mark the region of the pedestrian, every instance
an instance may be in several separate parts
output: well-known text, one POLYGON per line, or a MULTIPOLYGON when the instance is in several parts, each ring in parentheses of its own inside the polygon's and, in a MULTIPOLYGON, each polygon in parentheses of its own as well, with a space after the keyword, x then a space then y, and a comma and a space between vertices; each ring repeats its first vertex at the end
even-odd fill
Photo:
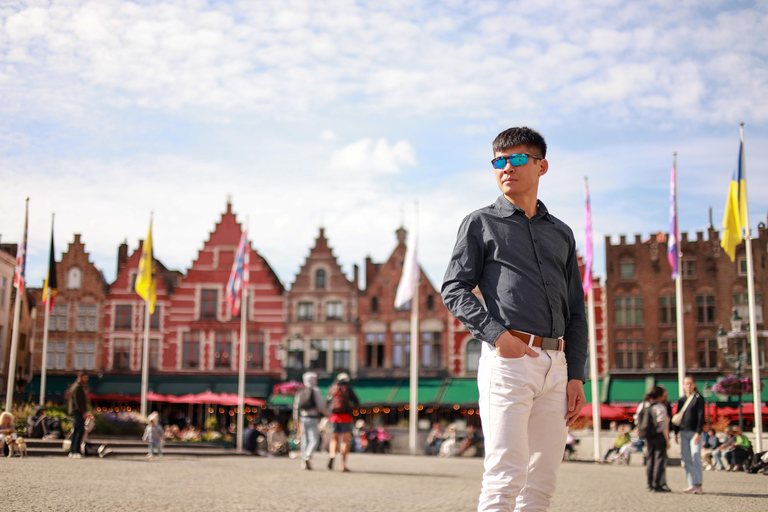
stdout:
POLYGON ((148 442, 148 458, 152 458, 155 451, 159 457, 162 457, 162 447, 165 435, 163 427, 159 425, 159 414, 156 412, 152 412, 147 418, 148 423, 142 438, 143 440, 148 442))
POLYGON ((78 373, 77 378, 68 391, 68 410, 73 422, 73 429, 71 439, 69 455, 70 458, 82 458, 81 447, 85 433, 85 419, 92 416, 90 412, 91 407, 87 395, 88 374, 83 371, 78 373))
POLYGON ((439 453, 440 447, 443 441, 443 435, 442 431, 438 422, 433 422, 432 427, 427 436, 426 441, 425 451, 426 455, 436 455, 439 453))
POLYGON ((352 423, 352 416, 353 408, 359 406, 359 401, 350 384, 350 376, 342 371, 337 377, 335 382, 331 387, 329 391, 330 398, 328 404, 331 438, 329 448, 329 454, 328 469, 333 471, 336 454, 341 452, 341 472, 348 472, 347 461, 351 443, 352 423))
POLYGON ((644 439, 647 448, 646 459, 646 467, 647 491, 658 492, 672 492, 666 484, 667 451, 669 447, 669 417, 664 403, 667 393, 665 388, 660 386, 654 386, 639 405, 635 417, 637 426, 640 437, 644 439))
POLYGON ((684 378, 683 384, 684 396, 679 399, 677 413, 671 418, 672 428, 675 433, 675 439, 680 446, 682 459, 688 481, 689 487, 683 490, 684 493, 702 494, 703 466, 701 457, 702 453, 702 436, 705 420, 705 402, 696 386, 693 377, 689 375, 684 378))
POLYGON ((501 194, 493 204, 469 214, 461 224, 442 287, 442 297, 450 312, 460 320, 476 338, 484 341, 478 371, 479 407, 485 446, 483 481, 478 511, 511 510, 517 501, 517 510, 548 509, 556 484, 556 472, 562 460, 568 428, 577 418, 585 402, 583 388, 587 347, 587 321, 573 233, 567 225, 552 215, 538 196, 539 179, 548 172, 545 140, 539 133, 527 127, 517 127, 501 132, 493 142, 494 157, 492 164, 501 194), (480 289, 482 301, 472 293, 476 286, 480 289))
POLYGON ((314 372, 306 372, 303 376, 304 387, 296 395, 293 407, 293 415, 294 423, 299 430, 301 438, 301 469, 312 470, 310 462, 312 455, 319 445, 320 441, 319 422, 321 418, 327 415, 327 408, 321 392, 318 387, 318 375, 314 372))
POLYGON ((14 442, 17 438, 17 435, 14 424, 15 420, 13 415, 9 411, 0 412, 0 450, 2 451, 2 455, 7 456, 10 451, 10 444, 14 442))

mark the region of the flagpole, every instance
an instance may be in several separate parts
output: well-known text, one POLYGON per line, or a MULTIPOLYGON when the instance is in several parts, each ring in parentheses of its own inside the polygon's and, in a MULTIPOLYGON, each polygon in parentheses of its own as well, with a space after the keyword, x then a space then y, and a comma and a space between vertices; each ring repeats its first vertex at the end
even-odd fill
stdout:
POLYGON ((677 172, 676 168, 677 152, 673 152, 673 159, 674 181, 674 226, 675 242, 677 246, 676 256, 678 263, 678 270, 675 279, 676 315, 677 344, 678 362, 678 394, 683 397, 683 383, 685 376, 685 348, 684 327, 683 312, 684 314, 682 279, 682 247, 679 237, 677 187, 677 172))
POLYGON ((591 209, 588 184, 588 179, 585 175, 585 191, 586 195, 585 220, 586 237, 585 246, 585 255, 589 261, 585 261, 585 274, 584 278, 588 283, 587 301, 590 369, 590 374, 592 401, 593 433, 593 456, 595 461, 601 460, 600 434, 601 428, 601 420, 599 396, 599 381, 597 357, 596 330, 594 300, 594 293, 591 280, 593 275, 591 269, 592 263, 593 245, 591 223, 591 209))
MULTIPOLYGON (((17 289, 12 330, 12 337, 10 357, 8 362, 6 395, 5 410, 9 412, 12 410, 15 375, 15 371, 19 333, 19 328, 22 296, 24 292, 25 287, 22 282, 24 277, 19 274, 20 284, 17 289)), ((29 197, 26 198, 24 237, 21 245, 26 245, 28 223, 28 209, 29 197)), ((21 251, 26 251, 26 247, 19 246, 17 250, 17 254, 21 251)), ((16 272, 21 272, 17 267, 16 272)), ((23 258, 26 259, 26 253, 23 258)), ((25 265, 25 261, 21 263, 25 265)))
MULTIPOLYGON (((152 280, 154 280, 153 270, 154 266, 153 255, 151 252, 148 256, 149 260, 150 284, 145 303, 144 340, 143 340, 142 363, 141 398, 141 408, 140 412, 142 417, 145 418, 148 416, 147 403, 148 383, 149 361, 149 348, 150 344, 149 339, 151 315, 150 311, 152 296, 151 292, 152 280)), ((148 236, 144 246, 144 251, 147 251, 146 243, 152 244, 148 236)), ((153 213, 152 211, 150 221, 150 234, 151 230, 153 213)))
POLYGON ((761 384, 759 366, 757 334, 756 310, 754 282, 754 267, 751 238, 751 230, 749 220, 749 214, 744 144, 744 123, 740 123, 741 158, 742 178, 745 184, 743 192, 744 196, 744 209, 745 219, 743 220, 747 271, 749 318, 749 332, 751 353, 754 415, 754 430, 756 437, 756 447, 755 454, 763 451, 762 442, 763 424, 762 417, 761 384))
MULTIPOLYGON (((239 376, 238 379, 238 406, 237 429, 237 442, 236 447, 238 452, 243 452, 244 426, 244 407, 246 354, 247 348, 247 344, 246 319, 248 311, 248 285, 249 279, 243 279, 243 285, 240 312, 241 321, 240 332, 239 376)), ((246 238, 243 257, 245 262, 245 251, 249 251, 249 245, 246 238)), ((246 217, 246 234, 248 231, 249 223, 249 219, 246 217)), ((245 272, 245 267, 242 271, 245 272)))
MULTIPOLYGON (((51 269, 49 260, 49 274, 44 291, 46 298, 44 302, 45 313, 44 318, 44 325, 43 342, 41 366, 41 375, 40 388, 39 405, 44 406, 45 401, 47 378, 47 358, 49 334, 49 324, 50 312, 52 305, 52 297, 50 287, 48 286, 51 278, 50 273, 56 271, 55 267, 51 269)), ((53 235, 55 212, 52 215, 52 226, 51 231, 53 240, 53 235)), ((51 261, 55 256, 50 256, 51 261)))
MULTIPOLYGON (((414 288, 413 297, 411 301, 411 318, 410 341, 411 345, 410 372, 410 390, 409 413, 409 443, 410 453, 414 456, 417 452, 418 420, 418 411, 419 359, 419 289, 420 273, 416 270, 418 276, 414 288)), ((418 203, 416 203, 415 208, 414 234, 418 232, 418 203)), ((412 236, 413 244, 417 244, 417 238, 412 236)), ((418 267, 418 259, 414 262, 418 267)), ((411 249, 416 252, 416 246, 411 249)))

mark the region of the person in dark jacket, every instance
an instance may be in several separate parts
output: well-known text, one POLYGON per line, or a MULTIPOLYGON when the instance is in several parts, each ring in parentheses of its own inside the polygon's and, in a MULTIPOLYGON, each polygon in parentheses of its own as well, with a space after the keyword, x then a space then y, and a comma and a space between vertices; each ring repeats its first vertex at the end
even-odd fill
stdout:
POLYGON ((71 458, 82 458, 81 446, 85 432, 85 418, 90 415, 90 404, 87 395, 86 388, 88 381, 88 375, 84 372, 80 372, 75 382, 71 387, 69 391, 68 406, 69 414, 72 418, 73 422, 73 431, 71 439, 70 451, 68 456, 71 458))
POLYGON ((688 481, 689 487, 682 491, 686 493, 702 494, 703 470, 701 458, 703 429, 705 421, 705 402, 698 390, 692 376, 685 376, 683 383, 684 395, 678 401, 677 414, 673 416, 672 427, 675 433, 675 440, 680 444, 681 455, 688 481), (675 416, 680 417, 677 423, 675 416))

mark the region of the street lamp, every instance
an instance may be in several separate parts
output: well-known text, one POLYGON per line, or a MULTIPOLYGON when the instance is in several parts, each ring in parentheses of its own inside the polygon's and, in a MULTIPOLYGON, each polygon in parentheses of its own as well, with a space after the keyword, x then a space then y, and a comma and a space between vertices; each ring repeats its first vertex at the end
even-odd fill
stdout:
POLYGON ((739 415, 739 427, 743 432, 742 395, 741 378, 742 372, 748 361, 748 357, 747 353, 730 354, 730 336, 738 336, 742 331, 742 319, 739 314, 738 310, 734 309, 733 314, 730 320, 731 326, 731 331, 727 334, 720 324, 716 337, 718 348, 721 352, 725 362, 734 368, 739 385, 738 403, 739 415))

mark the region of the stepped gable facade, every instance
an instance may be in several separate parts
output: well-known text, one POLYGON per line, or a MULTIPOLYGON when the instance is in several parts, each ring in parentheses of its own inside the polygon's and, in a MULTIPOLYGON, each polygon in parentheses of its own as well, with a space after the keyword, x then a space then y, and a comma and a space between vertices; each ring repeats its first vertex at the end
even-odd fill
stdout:
MULTIPOLYGON (((171 298, 168 331, 163 349, 163 370, 174 372, 237 375, 239 362, 240 330, 240 317, 233 317, 225 299, 226 287, 242 232, 242 228, 228 202, 224 213, 188 271, 179 281, 171 298)), ((284 337, 283 309, 284 305, 284 289, 277 276, 263 257, 249 243, 250 259, 250 279, 247 304, 241 305, 241 314, 246 313, 247 337, 246 371, 249 375, 280 376, 281 366, 277 358, 278 349, 284 337)))
MULTIPOLYGON (((358 364, 358 374, 363 377, 386 377, 407 378, 410 372, 410 326, 411 312, 408 306, 400 310, 395 310, 394 303, 397 288, 402 274, 406 248, 406 230, 401 227, 396 231, 397 245, 386 262, 382 264, 373 263, 370 257, 366 257, 366 287, 360 295, 358 306, 360 321, 360 334, 358 364)), ((449 374, 449 333, 451 318, 440 297, 424 271, 420 268, 419 291, 420 372, 423 377, 443 377, 449 374)))
POLYGON ((326 238, 324 228, 320 228, 315 243, 286 295, 285 323, 286 327, 286 337, 281 354, 286 378, 300 378, 300 373, 306 369, 313 369, 322 379, 343 371, 356 376, 358 368, 358 279, 359 273, 357 265, 354 266, 354 276, 351 281, 344 273, 326 238))
MULTIPOLYGON (((675 286, 667 256, 667 234, 660 233, 644 241, 637 234, 633 243, 628 243, 625 236, 621 235, 618 244, 612 244, 610 236, 606 236, 606 307, 609 363, 611 373, 673 375, 677 372, 677 343, 675 286)), ((697 232, 695 240, 688 240, 688 233, 681 233, 681 271, 683 288, 683 314, 685 367, 699 378, 716 378, 722 371, 729 370, 718 350, 716 336, 720 325, 728 332, 733 311, 737 310, 746 323, 748 318, 745 244, 738 245, 735 263, 721 250, 718 232, 710 225, 705 239, 704 232, 697 232)), ((760 223, 757 235, 752 244, 755 276, 758 342, 761 369, 765 367, 767 333, 764 322, 767 312, 764 296, 768 283, 767 257, 768 231, 764 223, 760 223)), ((748 352, 747 333, 729 333, 739 352, 748 352)))
MULTIPOLYGON (((118 249, 117 270, 116 279, 110 286, 103 310, 104 323, 103 336, 104 368, 111 373, 132 373, 141 372, 145 327, 146 303, 135 291, 135 283, 144 246, 144 241, 140 239, 138 248, 129 256, 127 243, 121 244, 118 249)), ((173 362, 173 356, 167 352, 164 341, 170 331, 171 299, 176 287, 182 276, 181 272, 169 270, 158 260, 154 258, 154 271, 157 279, 155 309, 150 318, 150 326, 149 367, 150 371, 164 370, 173 362)))
MULTIPOLYGON (((49 319, 49 331, 47 353, 47 375, 67 375, 80 370, 99 371, 104 367, 103 332, 105 325, 104 306, 108 290, 108 285, 101 271, 92 263, 79 234, 75 234, 74 239, 62 254, 61 261, 56 264, 57 293, 54 299, 49 319)), ((39 371, 42 365, 45 312, 45 307, 42 300, 42 288, 30 289, 35 305, 32 368, 39 371)))

